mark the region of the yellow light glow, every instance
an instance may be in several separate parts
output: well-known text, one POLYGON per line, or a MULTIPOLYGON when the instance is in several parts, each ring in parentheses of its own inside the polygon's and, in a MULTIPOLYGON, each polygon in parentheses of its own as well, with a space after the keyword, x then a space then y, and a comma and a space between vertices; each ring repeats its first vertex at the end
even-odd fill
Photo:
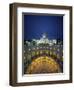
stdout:
POLYGON ((33 60, 31 64, 29 65, 27 69, 26 74, 33 74, 46 73, 56 73, 61 72, 60 66, 59 65, 55 60, 50 57, 46 56, 43 56, 39 57, 33 60))

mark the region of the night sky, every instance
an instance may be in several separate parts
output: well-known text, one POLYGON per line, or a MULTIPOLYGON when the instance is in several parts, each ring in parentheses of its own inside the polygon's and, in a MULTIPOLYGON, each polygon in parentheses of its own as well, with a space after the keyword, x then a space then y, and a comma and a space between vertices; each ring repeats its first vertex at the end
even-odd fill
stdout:
POLYGON ((44 32, 45 33, 46 33, 48 38, 51 39, 58 39, 63 40, 63 16, 56 16, 50 15, 52 16, 42 15, 44 16, 40 15, 24 15, 24 40, 41 39, 40 38, 44 32))

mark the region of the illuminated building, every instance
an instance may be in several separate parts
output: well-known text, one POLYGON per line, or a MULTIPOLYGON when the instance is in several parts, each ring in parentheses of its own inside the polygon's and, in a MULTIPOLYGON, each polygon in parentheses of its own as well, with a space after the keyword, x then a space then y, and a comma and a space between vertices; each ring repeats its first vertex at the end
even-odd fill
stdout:
POLYGON ((35 68, 31 70, 34 70, 34 71, 33 73, 33 71, 31 72, 29 68, 33 68, 36 64, 36 68, 38 68, 36 70, 38 70, 39 66, 41 67, 39 68, 43 68, 40 70, 44 70, 42 71, 39 72, 41 73, 45 72, 46 73, 50 73, 48 72, 52 73, 56 73, 63 72, 63 59, 62 61, 63 57, 63 44, 62 43, 58 44, 57 42, 58 41, 54 39, 50 40, 47 38, 46 34, 43 34, 41 38, 38 40, 34 39, 31 41, 26 41, 26 44, 24 46, 24 73, 26 73, 33 74, 31 73, 35 74, 35 72, 37 73, 40 73, 38 72, 40 71, 36 71, 35 71, 35 70, 35 68), (46 65, 48 61, 49 65, 48 69, 49 68, 48 70, 47 67, 44 68, 43 66, 43 62, 45 62, 46 65), (46 59, 41 59, 40 61, 40 57, 44 58, 46 59), (38 65, 37 66, 38 62, 40 62, 40 64, 38 65), (52 58, 52 60, 49 59, 52 58), (35 65, 33 65, 34 62, 35 65), (42 61, 42 65, 41 63, 42 61), (56 70, 55 68, 56 66, 56 70), (51 67, 51 71, 50 69, 51 67), (46 57, 48 58, 45 58, 46 57), (34 66, 31 66, 32 65, 34 66))

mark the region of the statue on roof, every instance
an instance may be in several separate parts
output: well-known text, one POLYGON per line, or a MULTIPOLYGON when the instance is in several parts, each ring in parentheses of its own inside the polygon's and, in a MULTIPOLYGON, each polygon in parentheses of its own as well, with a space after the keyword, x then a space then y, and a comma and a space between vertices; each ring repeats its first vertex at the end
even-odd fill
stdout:
POLYGON ((47 34, 45 33, 43 33, 42 38, 45 39, 47 38, 47 34))

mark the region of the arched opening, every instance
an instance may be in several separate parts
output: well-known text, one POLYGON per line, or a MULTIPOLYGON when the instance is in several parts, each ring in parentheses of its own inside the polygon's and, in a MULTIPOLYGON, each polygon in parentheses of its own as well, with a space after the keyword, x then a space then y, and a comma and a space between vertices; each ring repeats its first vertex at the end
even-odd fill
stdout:
POLYGON ((55 60, 50 57, 46 56, 41 56, 37 58, 32 61, 32 62, 28 67, 26 71, 26 74, 35 74, 48 73, 56 73, 61 72, 61 69, 59 65, 55 60))

